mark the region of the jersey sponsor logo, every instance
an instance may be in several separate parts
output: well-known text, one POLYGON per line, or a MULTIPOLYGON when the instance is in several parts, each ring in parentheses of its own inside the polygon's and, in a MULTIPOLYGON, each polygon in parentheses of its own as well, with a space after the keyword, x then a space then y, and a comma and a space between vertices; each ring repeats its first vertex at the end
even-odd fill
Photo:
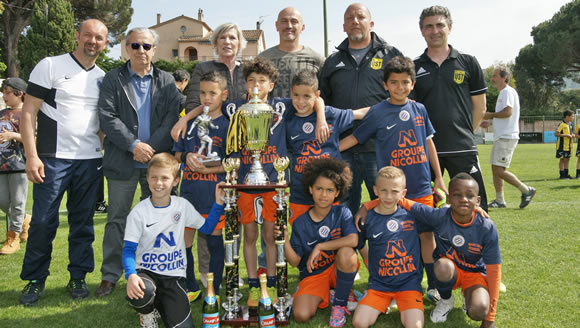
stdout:
POLYGON ((465 71, 461 70, 455 70, 454 73, 454 78, 453 76, 454 82, 456 82, 458 84, 462 84, 464 81, 465 75, 465 71))
POLYGON ((181 269, 183 269, 185 265, 184 255, 181 249, 163 253, 144 253, 140 258, 139 264, 139 268, 147 269, 152 271, 159 272, 171 271, 181 269))
POLYGON ((396 232, 399 228, 399 224, 396 220, 390 219, 386 224, 387 229, 392 232, 396 232))
POLYGON ((388 130, 390 130, 398 124, 392 124, 394 125, 386 126, 387 131, 388 130))
POLYGON ((420 126, 424 126, 425 124, 424 117, 422 116, 416 116, 413 120, 415 124, 415 126, 419 127, 420 126))
POLYGON ((155 223, 147 224, 146 223, 146 228, 148 228, 160 222, 153 222, 155 223))
POLYGON ((384 233, 385 232, 381 232, 377 234, 373 234, 373 238, 375 238, 375 239, 384 233))
POLYGON ((324 238, 328 237, 329 233, 330 233, 330 229, 329 227, 324 225, 319 228, 318 232, 321 237, 324 238))
POLYGON ((336 256, 335 251, 321 251, 315 263, 313 264, 312 269, 313 271, 320 268, 324 268, 330 265, 332 265, 335 261, 336 256))
POLYGON ((407 220, 402 222, 401 223, 402 231, 413 231, 414 229, 415 222, 412 220, 407 220))
POLYGON ((379 262, 378 274, 381 276, 397 276, 401 274, 414 272, 417 270, 413 261, 413 255, 408 255, 406 247, 403 240, 399 239, 400 240, 389 240, 385 254, 385 258, 380 259, 379 262))
POLYGON ((305 122, 302 127, 302 129, 304 133, 309 134, 313 132, 314 131, 314 127, 312 123, 308 122, 305 122))
POLYGON ((408 121, 410 118, 410 113, 408 111, 404 110, 402 110, 399 114, 399 119, 402 121, 408 121))
POLYGON ((323 151, 322 146, 318 140, 311 140, 303 143, 302 148, 300 154, 296 157, 295 164, 292 168, 293 171, 297 173, 302 173, 304 167, 307 163, 313 159, 318 158, 327 158, 331 156, 328 154, 323 154, 322 151, 323 151))
POLYGON ((383 60, 382 58, 372 58, 370 65, 371 68, 375 70, 380 70, 382 68, 383 60))
POLYGON ((167 245, 171 247, 175 247, 177 245, 176 244, 173 231, 172 231, 170 232, 169 233, 169 237, 167 236, 163 233, 159 233, 157 236, 153 247, 156 248, 160 248, 161 246, 161 241, 164 241, 167 245))
POLYGON ((453 235, 452 241, 453 245, 457 246, 455 247, 460 247, 464 245, 465 241, 464 237, 460 235, 455 235, 454 237, 453 235))
POLYGON ((468 243, 468 252, 475 254, 481 255, 482 253, 482 249, 483 249, 482 245, 475 243, 468 243))
POLYGON ((395 149, 391 152, 390 166, 401 167, 424 163, 427 162, 427 157, 424 146, 418 145, 418 141, 414 129, 410 129, 406 131, 402 130, 399 134, 398 145, 401 148, 395 149))
POLYGON ((183 180, 186 181, 201 181, 218 182, 218 175, 214 173, 206 174, 201 173, 197 172, 192 172, 190 168, 186 165, 183 172, 183 180))
POLYGON ((468 263, 463 253, 460 253, 452 247, 449 247, 445 255, 445 257, 449 258, 450 259, 459 265, 465 267, 465 268, 476 269, 476 267, 474 264, 468 263))

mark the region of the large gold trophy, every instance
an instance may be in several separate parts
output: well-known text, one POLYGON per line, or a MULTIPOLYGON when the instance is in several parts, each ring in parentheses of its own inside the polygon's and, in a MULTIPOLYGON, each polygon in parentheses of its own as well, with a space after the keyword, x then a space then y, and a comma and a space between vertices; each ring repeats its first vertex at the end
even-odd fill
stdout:
POLYGON ((244 149, 251 153, 252 163, 249 171, 244 179, 244 184, 249 185, 265 185, 269 184, 269 179, 260 162, 261 154, 268 147, 270 134, 274 113, 273 109, 270 105, 263 103, 259 97, 257 88, 254 88, 251 100, 247 103, 241 106, 237 113, 233 116, 228 133, 227 154, 244 149))
MULTIPOLYGON (((276 191, 275 201, 278 205, 276 214, 278 227, 282 232, 286 224, 288 210, 286 188, 288 187, 284 174, 289 162, 288 158, 278 158, 272 163, 278 174, 278 181, 270 182, 268 174, 264 170, 260 162, 263 152, 268 148, 274 115, 278 115, 271 106, 262 102, 258 95, 258 89, 254 88, 251 101, 245 104, 232 116, 228 130, 226 153, 229 155, 243 150, 251 154, 251 166, 242 183, 236 185, 236 176, 235 171, 240 167, 240 159, 234 160, 230 158, 224 161, 224 168, 228 172, 227 183, 221 187, 225 189, 226 195, 225 245, 226 251, 226 293, 227 301, 223 305, 225 312, 221 322, 223 325, 238 326, 258 325, 257 308, 251 308, 237 304, 241 296, 237 289, 238 263, 236 258, 237 252, 236 245, 239 241, 238 209, 236 203, 238 190, 251 190, 276 191)), ((276 319, 276 326, 287 325, 291 309, 290 297, 287 292, 287 267, 284 251, 284 238, 283 234, 276 240, 277 256, 277 292, 278 300, 275 306, 277 312, 276 319)))

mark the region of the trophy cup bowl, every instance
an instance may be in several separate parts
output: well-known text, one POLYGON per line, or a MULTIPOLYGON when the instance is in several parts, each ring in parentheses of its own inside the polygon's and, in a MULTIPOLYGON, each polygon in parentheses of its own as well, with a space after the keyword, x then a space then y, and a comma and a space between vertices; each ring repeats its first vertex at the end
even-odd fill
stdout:
POLYGON ((255 97, 247 103, 240 107, 242 122, 245 126, 247 137, 247 141, 243 148, 247 151, 251 153, 252 163, 249 171, 244 179, 244 184, 253 185, 264 185, 269 184, 269 179, 260 162, 261 154, 269 145, 270 129, 273 119, 274 111, 270 105, 261 102, 256 93, 255 97))

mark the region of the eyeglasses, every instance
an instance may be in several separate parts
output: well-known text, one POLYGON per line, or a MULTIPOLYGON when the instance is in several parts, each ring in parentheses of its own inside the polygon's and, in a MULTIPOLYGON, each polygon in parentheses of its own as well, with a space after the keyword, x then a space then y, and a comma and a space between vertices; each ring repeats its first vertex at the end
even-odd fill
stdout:
POLYGON ((131 47, 133 50, 137 50, 141 47, 144 47, 142 48, 146 51, 152 50, 150 49, 154 46, 152 44, 144 43, 145 44, 135 43, 131 43, 131 47))

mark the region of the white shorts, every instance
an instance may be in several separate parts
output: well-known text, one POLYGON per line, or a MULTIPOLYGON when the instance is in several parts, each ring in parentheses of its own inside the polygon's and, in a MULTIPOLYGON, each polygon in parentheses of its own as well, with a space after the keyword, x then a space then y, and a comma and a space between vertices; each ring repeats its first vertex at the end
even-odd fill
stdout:
POLYGON ((518 139, 508 139, 500 138, 494 142, 490 156, 490 164, 507 168, 509 168, 512 158, 513 154, 518 143, 518 139))

